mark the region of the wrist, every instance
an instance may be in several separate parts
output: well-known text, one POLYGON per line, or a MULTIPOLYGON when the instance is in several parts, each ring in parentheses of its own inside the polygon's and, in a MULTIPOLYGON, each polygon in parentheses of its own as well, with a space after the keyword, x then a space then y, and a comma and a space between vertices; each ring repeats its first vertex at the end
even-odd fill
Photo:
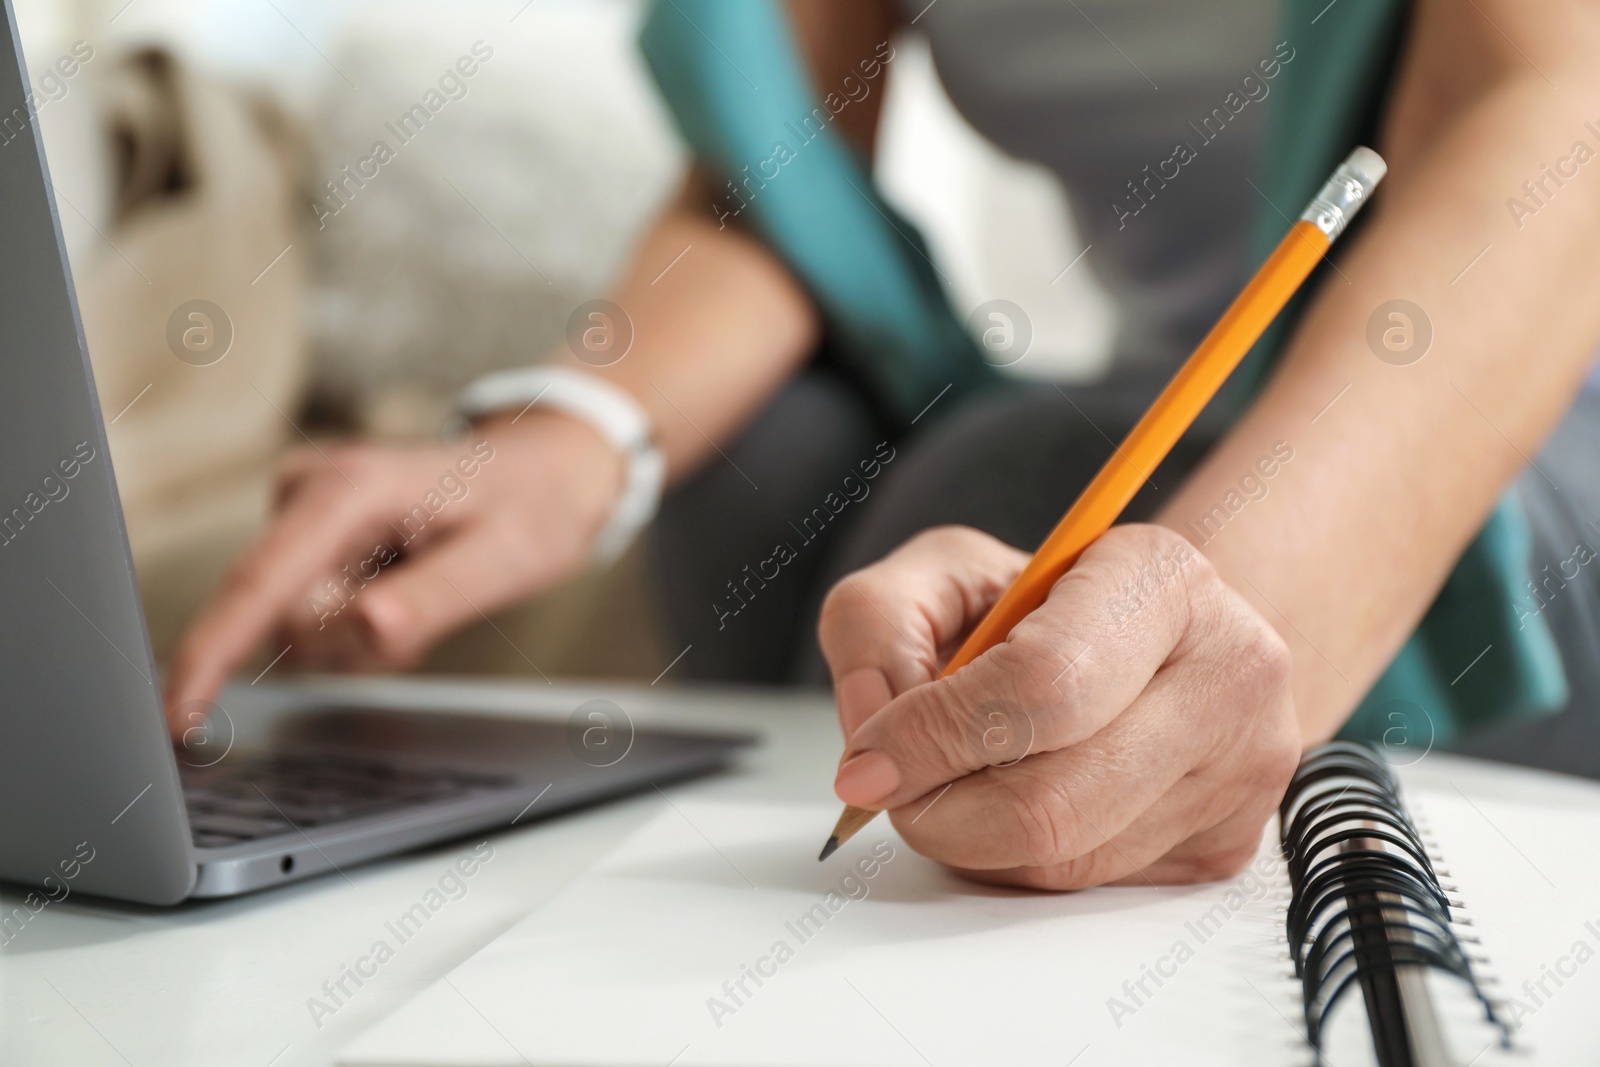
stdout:
POLYGON ((590 423, 570 413, 540 405, 521 413, 514 409, 490 412, 473 421, 474 431, 507 457, 507 470, 524 470, 534 465, 553 470, 563 490, 560 507, 571 508, 586 541, 591 541, 612 514, 626 482, 626 457, 590 423))
POLYGON ((607 450, 614 465, 607 471, 582 471, 577 479, 595 487, 597 500, 603 490, 610 505, 592 531, 591 558, 600 564, 614 560, 653 517, 660 500, 665 474, 665 460, 654 442, 648 414, 632 395, 601 377, 573 367, 546 365, 503 371, 479 379, 463 391, 458 404, 468 418, 502 420, 507 429, 536 418, 534 425, 561 427, 553 431, 573 448, 575 440, 588 442, 575 447, 592 456, 596 440, 607 450), (542 422, 549 416, 557 416, 556 423, 542 422))

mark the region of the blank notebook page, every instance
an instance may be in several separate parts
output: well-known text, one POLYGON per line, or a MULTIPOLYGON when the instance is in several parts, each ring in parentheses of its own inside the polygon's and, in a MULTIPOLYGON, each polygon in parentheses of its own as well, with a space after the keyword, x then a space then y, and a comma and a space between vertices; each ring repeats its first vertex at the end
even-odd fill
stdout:
MULTIPOLYGON (((838 815, 835 808, 697 802, 684 798, 667 807, 567 889, 348 1048, 339 1061, 350 1067, 755 1067, 1024 1065, 1308 1063, 1297 982, 1291 979, 1282 921, 1288 887, 1270 830, 1256 859, 1240 878, 1201 886, 1108 888, 1073 894, 1040 894, 975 887, 911 852, 880 818, 824 865, 814 859, 820 836, 838 815)), ((1600 839, 1600 787, 1433 757, 1408 777, 1408 800, 1431 825, 1477 923, 1503 994, 1538 976, 1581 937, 1600 950, 1594 843, 1600 839)), ((1600 1048, 1600 965, 1585 962, 1520 1022, 1538 1059, 1559 1048, 1600 1048)))

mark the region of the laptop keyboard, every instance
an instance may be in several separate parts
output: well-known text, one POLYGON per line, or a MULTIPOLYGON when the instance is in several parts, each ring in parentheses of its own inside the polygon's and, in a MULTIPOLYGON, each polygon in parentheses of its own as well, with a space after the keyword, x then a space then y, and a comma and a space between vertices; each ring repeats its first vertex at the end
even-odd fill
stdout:
POLYGON ((383 762, 323 754, 276 754, 264 757, 232 759, 207 768, 179 767, 194 845, 213 848, 442 801, 510 786, 514 778, 452 771, 405 768, 383 762))

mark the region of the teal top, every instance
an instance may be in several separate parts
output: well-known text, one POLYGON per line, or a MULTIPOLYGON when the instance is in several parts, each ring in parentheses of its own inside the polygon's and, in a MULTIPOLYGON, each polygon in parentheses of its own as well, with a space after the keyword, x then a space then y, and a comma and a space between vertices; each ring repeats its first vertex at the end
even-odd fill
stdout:
MULTIPOLYGON (((760 235, 806 286, 824 317, 829 355, 859 381, 890 423, 905 426, 942 392, 969 393, 999 381, 947 303, 922 238, 874 190, 866 164, 830 123, 851 102, 833 93, 817 99, 778 0, 655 0, 640 35, 644 56, 680 129, 702 167, 720 183, 718 215, 760 235)), ((1567 684, 1553 636, 1540 615, 1518 621, 1512 604, 1530 575, 1530 538, 1525 515, 1509 493, 1467 549, 1424 619, 1346 725, 1346 735, 1376 738, 1402 728, 1410 745, 1450 740, 1465 728, 1509 717, 1549 713, 1566 703, 1567 684), (1453 684, 1470 665, 1470 683, 1453 684)), ((1281 71, 1270 115, 1261 187, 1272 204, 1303 206, 1354 145, 1371 142, 1395 65, 1408 6, 1403 0, 1376 0, 1318 8, 1287 0, 1283 34, 1301 58, 1281 71)), ((1304 306, 1308 284, 1254 350, 1237 377, 1250 390, 1262 381, 1304 306)), ((1280 240, 1290 223, 1269 206, 1260 212, 1255 236, 1258 262, 1280 240)))

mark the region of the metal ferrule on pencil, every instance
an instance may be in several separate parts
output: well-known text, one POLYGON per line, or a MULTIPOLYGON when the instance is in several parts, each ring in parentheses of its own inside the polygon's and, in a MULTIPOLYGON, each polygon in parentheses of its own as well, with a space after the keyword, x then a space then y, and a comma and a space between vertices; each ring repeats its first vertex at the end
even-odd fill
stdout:
POLYGON ((1370 148, 1357 147, 1336 170, 1315 196, 1300 217, 1318 228, 1331 242, 1339 236, 1365 203, 1386 173, 1387 167, 1382 158, 1370 148))

